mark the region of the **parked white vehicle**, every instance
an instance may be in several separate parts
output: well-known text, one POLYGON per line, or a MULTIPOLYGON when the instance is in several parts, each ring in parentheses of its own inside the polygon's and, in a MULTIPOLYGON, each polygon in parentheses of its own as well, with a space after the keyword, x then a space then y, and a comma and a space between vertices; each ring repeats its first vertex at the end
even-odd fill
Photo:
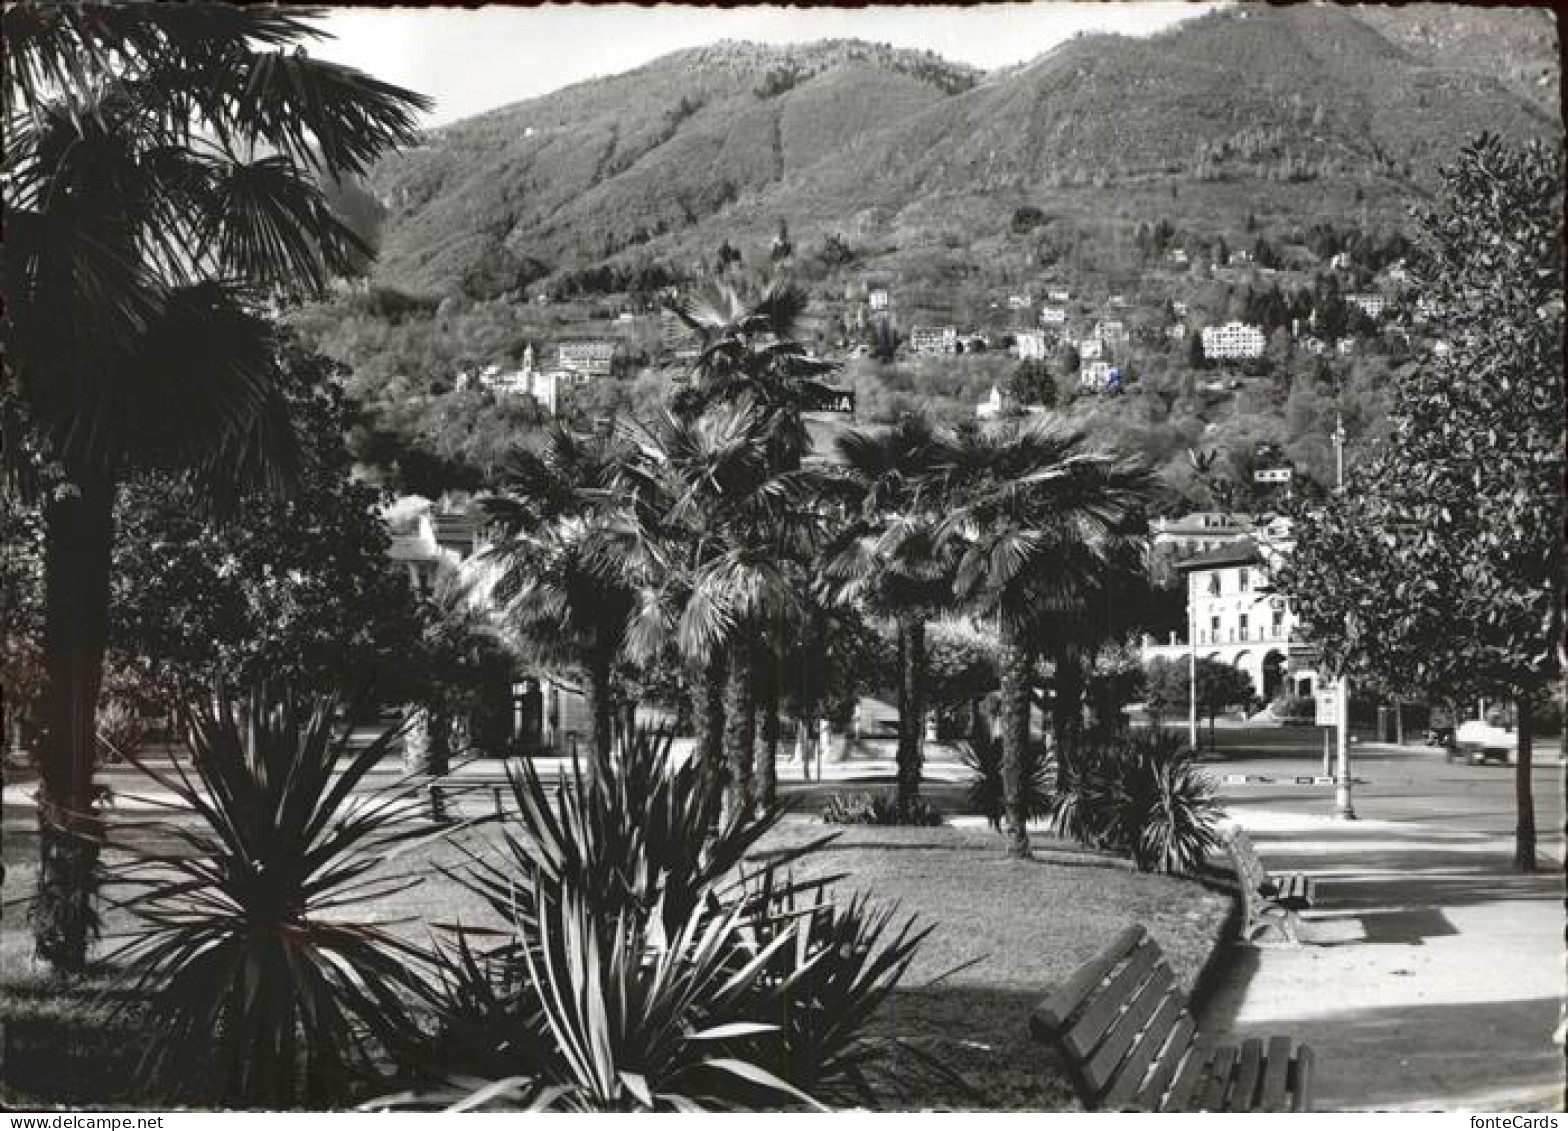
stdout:
POLYGON ((1506 764, 1510 761, 1517 742, 1516 732, 1478 720, 1471 720, 1461 724, 1455 733, 1454 742, 1449 751, 1450 759, 1461 755, 1471 762, 1498 761, 1506 764))

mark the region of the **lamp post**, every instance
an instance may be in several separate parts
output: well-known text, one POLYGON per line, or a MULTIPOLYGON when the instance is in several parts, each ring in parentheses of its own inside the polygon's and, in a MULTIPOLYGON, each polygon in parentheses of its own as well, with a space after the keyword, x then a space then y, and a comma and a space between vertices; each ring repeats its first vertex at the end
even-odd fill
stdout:
POLYGON ((1195 571, 1188 575, 1189 593, 1188 597, 1189 615, 1189 647, 1188 651, 1189 669, 1189 701, 1188 724, 1189 747, 1195 752, 1198 746, 1197 645, 1196 638, 1197 624, 1196 601, 1198 588, 1197 575, 1195 571))
MULTIPOLYGON (((1356 820, 1353 802, 1348 732, 1350 684, 1342 673, 1337 682, 1337 721, 1334 816, 1342 820, 1356 820)), ((1336 456, 1336 491, 1344 492, 1344 446, 1346 437, 1341 412, 1336 408, 1336 424, 1333 438, 1336 456)))

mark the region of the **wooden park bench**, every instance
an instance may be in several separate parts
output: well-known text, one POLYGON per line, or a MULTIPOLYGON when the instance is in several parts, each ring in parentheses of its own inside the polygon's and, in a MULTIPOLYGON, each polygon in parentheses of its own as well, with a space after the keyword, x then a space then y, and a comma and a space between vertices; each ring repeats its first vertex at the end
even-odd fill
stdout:
POLYGON ((505 773, 496 774, 492 773, 483 775, 441 776, 433 778, 421 787, 429 796, 431 818, 444 821, 449 817, 448 802, 456 797, 468 794, 490 794, 495 816, 504 817, 506 800, 511 791, 510 781, 505 773))
POLYGON ((1084 965, 1032 1012, 1030 1024, 1032 1036, 1056 1049, 1082 1105, 1089 1111, 1171 1111, 1298 1112, 1310 1110, 1312 1050, 1285 1037, 1246 1040, 1239 1045, 1212 1046, 1201 1039, 1187 1002, 1157 944, 1140 925, 1124 930, 1110 947, 1084 965))
POLYGON ((1257 943, 1273 931, 1290 945, 1300 945, 1299 912, 1311 908, 1315 897, 1315 881, 1305 874, 1271 875, 1265 870, 1248 835, 1239 825, 1227 840, 1226 844, 1234 866, 1243 904, 1242 940, 1257 943))

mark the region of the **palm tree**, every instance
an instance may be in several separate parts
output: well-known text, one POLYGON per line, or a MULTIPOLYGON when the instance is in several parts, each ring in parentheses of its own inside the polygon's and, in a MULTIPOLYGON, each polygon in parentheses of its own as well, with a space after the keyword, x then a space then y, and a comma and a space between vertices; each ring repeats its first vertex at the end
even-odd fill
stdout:
POLYGON ((801 414, 820 402, 831 389, 819 379, 835 371, 834 363, 814 358, 796 336, 808 300, 804 290, 776 280, 755 300, 748 300, 739 290, 723 282, 711 282, 674 303, 670 308, 698 337, 701 349, 693 368, 691 384, 674 400, 676 414, 692 418, 714 406, 748 398, 769 423, 774 461, 782 469, 797 468, 811 446, 801 414))
POLYGON ((788 560, 790 548, 810 543, 820 522, 813 504, 820 475, 808 470, 776 471, 772 455, 772 421, 747 397, 688 419, 668 410, 647 433, 643 450, 651 475, 661 480, 669 509, 659 518, 664 530, 673 531, 691 550, 665 594, 680 593, 659 607, 681 653, 697 665, 711 665, 717 654, 724 656, 723 747, 726 757, 726 809, 729 820, 752 812, 756 802, 757 660, 754 651, 766 627, 798 612, 802 590, 788 560))
MULTIPOLYGON (((803 415, 830 391, 820 379, 834 371, 835 364, 813 357, 797 336, 807 299, 802 289, 776 279, 754 300, 730 284, 714 280, 673 304, 671 309, 696 335, 701 346, 689 386, 672 399, 673 415, 691 421, 712 409, 745 400, 758 419, 767 443, 768 464, 777 472, 795 472, 811 449, 803 415)), ((764 737, 760 782, 763 803, 770 803, 776 781, 774 766, 780 725, 778 699, 771 676, 764 680, 761 727, 764 737)), ((754 660, 763 675, 775 672, 781 660, 778 642, 788 634, 788 624, 765 617, 746 659, 749 668, 754 660), (751 655, 759 647, 764 654, 751 655)), ((739 721, 725 715, 732 750, 738 742, 751 746, 739 721)), ((704 685, 711 690, 719 661, 706 656, 704 685)), ((739 676, 733 663, 726 659, 724 676, 739 695, 739 676)), ((802 573, 808 564, 800 558, 801 546, 778 547, 793 553, 802 573)), ((711 720, 720 714, 709 693, 707 710, 698 712, 711 720)), ((756 671, 746 677, 755 686, 756 671)))
POLYGON ((954 595, 976 613, 993 621, 998 628, 1004 789, 1012 856, 1029 856, 1027 796, 1023 788, 1029 750, 1030 683, 1036 658, 1036 630, 1050 614, 1078 609, 1085 594, 1104 584, 1107 572, 1127 554, 1139 535, 1152 482, 1147 472, 1086 449, 1084 436, 1048 420, 994 432, 963 433, 954 452, 953 483, 956 504, 936 529, 937 542, 953 544, 958 555, 954 595))
POLYGON ((579 674, 589 708, 595 769, 609 764, 618 702, 615 667, 625 654, 626 636, 639 594, 623 558, 621 534, 630 514, 617 489, 633 449, 611 432, 577 433, 560 424, 550 430, 540 451, 521 450, 513 456, 505 472, 501 493, 481 500, 481 507, 501 539, 486 554, 496 567, 495 592, 507 630, 522 651, 546 666, 563 666, 579 674))
MULTIPOLYGON (((410 775, 439 776, 449 772, 463 712, 473 706, 477 692, 493 679, 510 675, 512 659, 489 614, 483 573, 444 559, 438 562, 431 588, 423 603, 422 632, 416 655, 421 693, 409 712, 403 735, 404 770, 410 775)), ((432 793, 432 805, 436 807, 438 794, 432 793)))
POLYGON ((859 601, 876 614, 891 618, 897 625, 899 648, 899 735, 897 755, 898 801, 901 812, 911 812, 918 801, 922 770, 926 683, 925 627, 929 619, 951 606, 955 543, 939 543, 934 535, 947 510, 947 489, 956 439, 921 416, 907 415, 889 430, 845 432, 837 441, 843 467, 847 497, 853 508, 850 520, 830 546, 822 568, 840 600, 859 601))
POLYGON ((4 11, 7 361, 12 381, 0 401, 7 486, 41 499, 46 538, 45 693, 40 797, 41 871, 33 915, 39 953, 58 969, 81 970, 92 925, 94 712, 102 678, 116 485, 132 472, 152 468, 196 471, 218 501, 247 481, 286 484, 291 451, 270 327, 259 311, 263 296, 316 294, 369 250, 329 209, 317 179, 361 174, 382 151, 416 140, 416 114, 430 104, 420 96, 286 47, 316 36, 305 11, 204 5, 17 5, 4 11))

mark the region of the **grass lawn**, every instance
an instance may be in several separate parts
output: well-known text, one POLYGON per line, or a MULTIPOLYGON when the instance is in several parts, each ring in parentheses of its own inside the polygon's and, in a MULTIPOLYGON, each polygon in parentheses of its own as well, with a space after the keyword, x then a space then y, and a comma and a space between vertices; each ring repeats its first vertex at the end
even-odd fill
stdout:
MULTIPOLYGON (((1044 993, 1131 922, 1145 923, 1160 942, 1181 982, 1191 987, 1223 928, 1229 900, 1194 883, 1136 874, 1124 862, 1048 840, 1038 841, 1038 860, 1006 860, 1001 837, 984 828, 887 829, 863 827, 835 829, 801 816, 787 821, 764 842, 764 849, 784 848, 837 831, 839 840, 797 866, 803 874, 845 873, 840 890, 861 890, 935 927, 878 1023, 885 1034, 909 1042, 966 1078, 974 1094, 916 1071, 895 1073, 906 1085, 878 1105, 893 1108, 1062 1109, 1075 1105, 1044 1050, 1028 1039, 1027 1015, 1044 993)), ((111 1021, 101 978, 65 988, 35 967, 20 899, 32 889, 36 848, 31 815, 20 806, 6 806, 4 931, 0 933, 0 1018, 5 1024, 0 1100, 80 1106, 143 1106, 155 1102, 139 1090, 135 1061, 141 1044, 134 1015, 111 1021)), ((427 877, 422 885, 376 907, 376 918, 413 919, 410 930, 423 933, 422 922, 487 923, 487 909, 441 876, 435 866, 461 863, 461 854, 453 844, 435 844, 408 869, 427 877)), ((124 920, 110 917, 111 935, 124 920)))

